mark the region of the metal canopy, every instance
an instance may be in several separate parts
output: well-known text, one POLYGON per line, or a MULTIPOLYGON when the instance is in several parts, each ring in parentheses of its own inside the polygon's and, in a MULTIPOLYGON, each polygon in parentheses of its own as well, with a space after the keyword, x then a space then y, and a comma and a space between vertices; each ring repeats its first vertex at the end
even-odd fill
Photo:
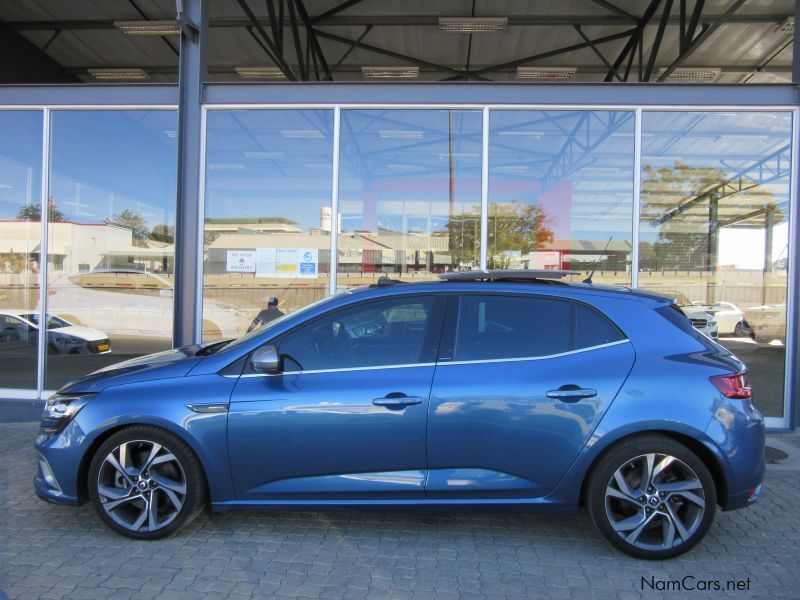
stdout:
MULTIPOLYGON (((572 82, 669 81, 669 75, 687 77, 685 69, 696 69, 705 80, 720 83, 770 83, 791 81, 794 2, 790 0, 572 0, 563 3, 546 0, 432 0, 425 2, 385 2, 377 0, 215 0, 210 4, 209 75, 210 81, 242 81, 236 67, 275 67, 290 81, 361 81, 363 66, 418 66, 418 80, 515 81, 518 67, 576 68, 572 82), (439 17, 505 17, 505 30, 493 33, 452 33, 439 30, 439 17)), ((0 4, 0 37, 14 35, 29 42, 25 57, 9 56, 5 59, 40 64, 44 58, 62 67, 61 74, 41 73, 38 82, 52 82, 70 77, 92 82, 88 68, 142 68, 153 82, 177 82, 178 61, 176 36, 127 36, 115 25, 121 21, 161 21, 175 19, 174 3, 155 0, 73 1, 30 0, 0 4)), ((8 78, 11 70, 0 69, 7 84, 22 81, 8 78)), ((32 66, 25 80, 38 75, 32 66)))

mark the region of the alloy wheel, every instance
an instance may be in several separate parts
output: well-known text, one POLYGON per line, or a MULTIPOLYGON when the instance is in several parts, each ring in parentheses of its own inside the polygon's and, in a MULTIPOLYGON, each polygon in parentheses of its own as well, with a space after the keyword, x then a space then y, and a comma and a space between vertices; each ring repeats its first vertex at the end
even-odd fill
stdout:
POLYGON ((101 507, 114 522, 130 532, 153 532, 165 527, 175 520, 183 508, 187 494, 187 484, 185 472, 176 455, 163 445, 153 441, 143 440, 134 440, 121 443, 106 455, 99 469, 96 485, 101 507))
POLYGON ((628 543, 643 550, 669 550, 687 542, 700 528, 706 509, 706 497, 701 480, 692 468, 676 457, 662 453, 648 453, 637 456, 615 470, 606 487, 605 496, 605 510, 609 523, 618 536, 628 543))

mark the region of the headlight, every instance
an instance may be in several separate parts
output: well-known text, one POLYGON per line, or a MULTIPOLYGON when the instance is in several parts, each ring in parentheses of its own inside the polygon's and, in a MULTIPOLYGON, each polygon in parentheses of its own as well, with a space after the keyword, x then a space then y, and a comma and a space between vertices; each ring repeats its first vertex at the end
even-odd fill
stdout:
POLYGON ((96 394, 92 393, 74 393, 72 394, 56 394, 52 396, 47 400, 41 420, 41 428, 44 433, 57 433, 63 430, 67 425, 75 416, 89 401, 96 394))

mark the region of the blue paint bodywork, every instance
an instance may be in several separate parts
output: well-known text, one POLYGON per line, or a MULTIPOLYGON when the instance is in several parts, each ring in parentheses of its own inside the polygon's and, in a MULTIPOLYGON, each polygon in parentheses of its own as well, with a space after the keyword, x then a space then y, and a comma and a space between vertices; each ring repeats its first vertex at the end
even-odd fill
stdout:
MULTIPOLYGON (((96 394, 61 433, 38 435, 35 449, 54 473, 57 485, 46 482, 41 464, 34 483, 37 494, 46 500, 75 504, 86 501, 86 470, 94 449, 111 433, 131 424, 150 424, 176 433, 191 446, 205 469, 212 504, 215 508, 379 506, 503 506, 564 513, 574 512, 580 502, 583 482, 596 459, 615 442, 643 432, 663 432, 689 445, 706 461, 718 481, 720 505, 727 510, 747 505, 764 474, 764 420, 749 400, 726 399, 710 382, 708 377, 742 371, 745 365, 712 340, 677 327, 655 309, 669 306, 665 299, 642 293, 584 285, 437 282, 365 289, 336 295, 263 328, 207 356, 202 350, 208 345, 192 346, 115 365, 66 385, 59 393, 88 392, 96 394), (608 316, 625 335, 626 340, 563 355, 529 360, 456 362, 441 354, 430 363, 359 370, 262 375, 242 374, 249 353, 307 320, 352 303, 388 296, 422 294, 456 296, 473 293, 536 294, 587 303, 608 316), (597 389, 597 396, 572 403, 546 397, 546 392, 566 385, 597 389), (372 400, 399 393, 421 400, 403 408, 376 406, 372 400), (227 412, 195 413, 187 404, 227 404, 227 412)), ((446 331, 447 315, 431 325, 446 331)))

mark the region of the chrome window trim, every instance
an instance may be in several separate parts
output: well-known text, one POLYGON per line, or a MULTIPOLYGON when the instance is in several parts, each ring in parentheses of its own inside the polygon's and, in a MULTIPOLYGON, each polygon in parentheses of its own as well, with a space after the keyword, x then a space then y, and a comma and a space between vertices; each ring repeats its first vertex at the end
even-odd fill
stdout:
POLYGON ((534 361, 552 359, 605 348, 615 346, 622 344, 630 343, 630 339, 625 339, 589 347, 549 355, 506 358, 453 361, 439 362, 436 366, 478 364, 517 362, 534 361))
POLYGON ((324 373, 351 372, 422 367, 498 363, 533 361, 552 359, 629 343, 631 341, 627 338, 622 340, 560 353, 540 356, 536 356, 458 361, 446 361, 392 365, 331 369, 306 370, 276 373, 251 373, 239 375, 223 375, 227 378, 248 378, 273 377, 287 375, 319 374, 324 373))
POLYGON ((245 378, 272 377, 288 375, 316 374, 327 373, 348 372, 367 371, 378 370, 437 366, 433 361, 426 363, 418 363, 391 365, 384 365, 348 368, 328 369, 306 370, 275 373, 251 373, 239 375, 224 375, 224 377, 231 378, 245 378))

